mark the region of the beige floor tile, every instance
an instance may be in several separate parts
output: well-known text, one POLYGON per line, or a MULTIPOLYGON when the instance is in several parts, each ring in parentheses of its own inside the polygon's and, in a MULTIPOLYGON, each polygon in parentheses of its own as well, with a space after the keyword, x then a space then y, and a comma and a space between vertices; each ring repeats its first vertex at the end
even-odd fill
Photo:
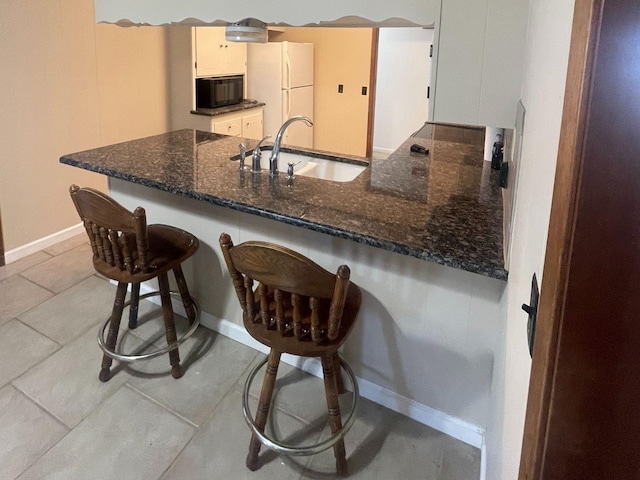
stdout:
MULTIPOLYGON (((448 436, 432 429, 365 399, 360 398, 357 419, 345 438, 345 442, 350 474, 349 478, 373 480, 402 479, 414 479, 437 480, 441 479, 444 443, 448 436)), ((303 478, 315 479, 324 478, 335 473, 335 462, 332 449, 314 456, 303 478)), ((473 477, 460 477, 456 480, 477 480, 478 476, 473 477)), ((329 435, 326 429, 324 435, 329 435)))
MULTIPOLYGON (((142 340, 156 345, 161 348, 167 346, 162 308, 160 305, 153 303, 150 300, 146 299, 139 302, 138 325, 133 331, 129 332, 142 340)), ((187 331, 190 327, 186 318, 174 313, 174 319, 178 338, 187 331)), ((125 308, 121 323, 121 331, 128 328, 129 309, 125 308)))
POLYGON ((15 317, 53 296, 51 292, 19 276, 13 276, 1 282, 0 283, 0 326, 15 317))
POLYGON ((68 251, 43 262, 21 273, 21 275, 49 290, 56 293, 59 293, 94 274, 95 270, 92 263, 92 254, 90 245, 87 243, 74 248, 68 251))
POLYGON ((59 345, 30 328, 15 320, 12 320, 0 327, 0 388, 22 374, 57 350, 59 345))
MULTIPOLYGON (((180 349, 186 376, 175 381, 170 375, 168 355, 132 364, 126 369, 120 369, 106 385, 98 381, 101 353, 96 343, 97 327, 109 316, 116 288, 94 274, 89 247, 81 235, 0 269, 0 471, 0 480, 11 478, 28 468, 18 479, 159 479, 261 479, 336 478, 332 450, 310 457, 283 457, 263 448, 260 470, 252 473, 244 466, 250 435, 241 413, 241 390, 249 371, 264 355, 201 327, 180 349), (75 429, 69 432, 56 418, 75 429), (53 299, 49 289, 58 293, 53 299)), ((478 480, 480 468, 480 451, 362 398, 356 423, 346 438, 348 459, 353 478, 374 479, 478 480)), ((282 364, 267 430, 273 437, 305 446, 329 435, 325 427, 326 407, 322 380, 282 364)), ((140 307, 141 327, 127 332, 128 309, 123 314, 119 352, 144 352, 164 344, 164 330, 160 307, 143 300, 140 307)), ((250 399, 251 410, 254 414, 263 371, 255 381, 250 399)), ((343 412, 349 407, 350 395, 341 396, 343 412)), ((187 327, 185 319, 176 318, 179 333, 187 327)))
POLYGON ((82 233, 77 235, 43 250, 43 252, 53 256, 57 256, 74 248, 84 244, 89 245, 89 240, 86 233, 82 233))
POLYGON ((114 394, 130 377, 128 373, 119 368, 116 361, 112 367, 113 376, 106 384, 99 381, 98 376, 102 359, 102 352, 96 342, 96 332, 92 329, 51 356, 22 376, 14 380, 13 384, 67 426, 74 427, 86 417, 107 398, 114 394))
MULTIPOLYGON (((263 449, 260 456, 260 468, 255 472, 249 471, 245 465, 250 437, 250 432, 242 416, 241 409, 241 389, 235 388, 225 398, 218 407, 211 418, 202 426, 189 444, 161 480, 204 479, 229 479, 240 480, 244 479, 279 480, 298 479, 307 461, 307 457, 300 457, 294 460, 278 456, 274 452, 263 449)), ((292 417, 285 416, 280 423, 282 428, 295 433, 293 434, 309 433, 310 427, 299 422, 292 417)), ((318 430, 312 431, 312 435, 317 438, 318 430)))
POLYGON ((193 436, 195 428, 129 388, 123 387, 104 403, 91 415, 29 468, 19 479, 24 480, 103 480, 123 479, 148 480, 157 480, 193 436))
POLYGON ((9 384, 0 390, 0 437, 2 441, 0 445, 0 480, 12 480, 25 470, 32 463, 63 437, 68 431, 65 427, 44 412, 26 397, 9 384))
MULTIPOLYGON (((277 379, 272 399, 272 405, 279 410, 284 411, 304 422, 322 428, 326 423, 327 406, 323 380, 282 362, 279 366, 277 379)), ((263 366, 253 381, 250 392, 253 398, 259 397, 266 367, 263 366)), ((345 380, 347 388, 349 382, 345 380)))
POLYGON ((66 344, 83 333, 90 329, 97 331, 97 325, 108 318, 112 309, 116 288, 108 282, 95 276, 91 276, 61 293, 19 316, 18 319, 61 344, 66 344))
POLYGON ((0 281, 4 280, 25 270, 46 260, 52 257, 44 252, 40 251, 4 266, 0 266, 0 281))
POLYGON ((444 440, 443 445, 444 452, 443 457, 442 470, 440 480, 446 480, 471 479, 475 480, 480 478, 480 469, 481 457, 479 449, 478 449, 449 437, 444 440))
POLYGON ((185 373, 181 379, 174 379, 170 374, 170 367, 168 355, 164 355, 151 360, 129 364, 126 370, 133 375, 130 385, 197 425, 203 424, 218 404, 243 374, 256 356, 256 351, 239 343, 217 334, 200 326, 195 334, 182 344, 179 350, 185 373))

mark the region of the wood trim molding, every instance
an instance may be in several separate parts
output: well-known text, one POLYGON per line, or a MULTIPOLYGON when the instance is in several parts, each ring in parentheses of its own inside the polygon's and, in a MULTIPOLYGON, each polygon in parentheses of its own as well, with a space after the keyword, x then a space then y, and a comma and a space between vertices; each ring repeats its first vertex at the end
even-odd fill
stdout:
POLYGON ((379 34, 379 28, 372 28, 371 55, 371 61, 369 85, 369 91, 368 124, 367 131, 366 152, 365 156, 371 158, 373 154, 373 143, 374 129, 375 107, 376 84, 378 56, 379 34))
POLYGON ((558 157, 539 309, 528 398, 519 476, 521 480, 542 480, 544 454, 547 442, 547 430, 554 374, 557 360, 558 336, 561 328, 574 234, 583 160, 583 146, 589 109, 592 74, 604 0, 577 0, 575 6, 558 157))

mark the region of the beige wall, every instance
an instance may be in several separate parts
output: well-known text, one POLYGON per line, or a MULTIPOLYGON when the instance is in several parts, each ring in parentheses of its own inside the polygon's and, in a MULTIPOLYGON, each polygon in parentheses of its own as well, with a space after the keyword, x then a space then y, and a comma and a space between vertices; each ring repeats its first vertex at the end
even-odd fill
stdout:
POLYGON ((169 46, 171 69, 171 94, 170 98, 171 112, 171 130, 186 128, 198 128, 202 129, 205 122, 211 123, 208 118, 198 116, 190 113, 194 106, 195 89, 194 82, 195 71, 194 67, 195 49, 193 38, 192 27, 173 26, 168 29, 169 37, 169 46))
POLYGON ((370 93, 369 79, 371 64, 372 29, 364 28, 353 29, 347 28, 286 28, 285 32, 270 36, 270 41, 289 41, 314 43, 314 148, 334 152, 364 156, 366 151, 369 97, 361 94, 361 86, 367 86, 370 93), (338 84, 344 84, 344 93, 338 93, 338 84))
POLYGON ((162 27, 124 28, 95 24, 93 0, 68 0, 64 2, 20 1, 0 0, 0 182, 0 205, 5 248, 7 252, 79 223, 67 192, 70 183, 106 189, 106 177, 59 164, 58 159, 62 154, 168 130, 168 90, 165 31, 162 27), (148 77, 153 79, 153 88, 148 87, 148 77))
POLYGON ((170 118, 169 39, 168 28, 158 27, 136 27, 124 28, 113 25, 97 24, 96 29, 96 45, 97 73, 102 144, 110 144, 122 141, 165 132, 170 130, 170 118))

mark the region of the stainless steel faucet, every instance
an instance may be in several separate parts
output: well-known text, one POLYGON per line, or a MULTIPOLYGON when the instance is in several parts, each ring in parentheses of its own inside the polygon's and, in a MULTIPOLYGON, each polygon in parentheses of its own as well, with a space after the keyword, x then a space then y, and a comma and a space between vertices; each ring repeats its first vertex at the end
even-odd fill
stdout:
POLYGON ((270 176, 278 176, 278 171, 277 164, 278 156, 283 135, 287 127, 291 124, 297 121, 301 121, 305 122, 307 126, 311 127, 313 123, 309 118, 304 116, 298 115, 299 116, 294 116, 284 122, 277 133, 269 163, 270 176))
POLYGON ((240 157, 239 168, 242 172, 245 168, 246 148, 244 144, 240 142, 239 147, 240 153, 240 157))
POLYGON ((263 138, 259 142, 254 148, 252 156, 252 168, 251 173, 261 173, 261 153, 260 146, 266 139, 271 138, 271 135, 268 135, 263 138))

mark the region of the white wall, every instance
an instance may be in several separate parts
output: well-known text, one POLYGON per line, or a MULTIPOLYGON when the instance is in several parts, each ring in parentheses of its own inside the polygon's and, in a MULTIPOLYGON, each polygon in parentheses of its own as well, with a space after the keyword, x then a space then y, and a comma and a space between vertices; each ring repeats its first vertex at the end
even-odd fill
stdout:
POLYGON ((93 0, 68 0, 63 2, 19 1, 0 0, 0 160, 0 203, 2 207, 2 226, 7 258, 17 259, 24 246, 79 223, 79 219, 67 192, 71 182, 106 190, 106 180, 103 176, 60 164, 59 157, 63 154, 166 131, 169 127, 168 85, 165 29, 161 27, 129 28, 95 24, 93 0))
POLYGON ((510 269, 506 295, 503 301, 506 317, 503 329, 504 347, 497 372, 492 401, 492 421, 487 432, 488 479, 514 480, 518 477, 519 464, 531 364, 526 339, 526 315, 521 309, 521 305, 529 301, 531 276, 535 271, 540 281, 542 276, 559 140, 574 4, 574 0, 531 0, 524 81, 521 97, 526 111, 518 190, 516 198, 510 269))
POLYGON ((433 29, 411 28, 380 28, 379 37, 373 148, 377 151, 391 153, 426 121, 428 116, 428 100, 426 96, 427 87, 430 83, 431 61, 429 50, 433 40, 433 29))

